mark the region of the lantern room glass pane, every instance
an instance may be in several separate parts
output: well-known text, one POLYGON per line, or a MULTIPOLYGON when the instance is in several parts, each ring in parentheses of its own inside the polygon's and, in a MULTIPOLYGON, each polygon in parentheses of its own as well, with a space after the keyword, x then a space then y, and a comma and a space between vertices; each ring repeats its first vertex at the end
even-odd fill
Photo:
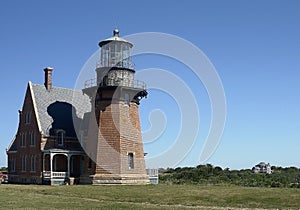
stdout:
POLYGON ((130 58, 130 50, 131 48, 129 44, 123 42, 113 41, 101 47, 101 66, 104 67, 111 67, 115 66, 120 67, 129 68, 132 66, 130 58))

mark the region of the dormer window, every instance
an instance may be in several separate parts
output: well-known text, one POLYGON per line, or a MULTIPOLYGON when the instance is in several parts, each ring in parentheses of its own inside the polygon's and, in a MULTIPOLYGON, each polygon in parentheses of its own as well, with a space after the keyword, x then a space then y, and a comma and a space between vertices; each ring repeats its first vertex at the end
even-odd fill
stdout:
POLYGON ((63 130, 57 130, 57 145, 59 146, 63 146, 64 145, 65 131, 63 130))

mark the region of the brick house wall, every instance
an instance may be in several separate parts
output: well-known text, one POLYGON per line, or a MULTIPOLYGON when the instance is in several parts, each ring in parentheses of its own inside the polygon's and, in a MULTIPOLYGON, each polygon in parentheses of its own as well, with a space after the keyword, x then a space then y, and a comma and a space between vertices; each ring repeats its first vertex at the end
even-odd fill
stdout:
MULTIPOLYGON (((77 138, 65 136, 64 138, 63 145, 58 145, 57 136, 44 135, 39 129, 39 125, 41 119, 38 119, 35 106, 34 105, 33 85, 29 83, 26 91, 22 109, 19 112, 19 122, 17 131, 15 138, 7 151, 8 159, 8 163, 9 183, 33 183, 41 184, 43 181, 43 164, 45 164, 45 171, 50 171, 50 163, 49 165, 50 157, 46 157, 46 161, 43 161, 43 150, 55 149, 70 150, 80 150, 81 146, 77 138)), ((78 164, 80 162, 75 155, 72 159, 72 169, 76 169, 81 170, 78 164)), ((60 166, 58 161, 57 168, 62 168, 60 166)), ((78 175, 78 171, 72 174, 78 175)), ((52 127, 51 123, 48 127, 52 127)), ((83 159, 84 155, 82 155, 83 159)))
POLYGON ((16 151, 8 152, 8 164, 9 182, 16 183, 41 183, 41 175, 42 169, 40 144, 41 140, 41 135, 40 131, 39 131, 31 94, 30 89, 28 84, 22 109, 19 112, 19 124, 16 136, 15 137, 16 151))

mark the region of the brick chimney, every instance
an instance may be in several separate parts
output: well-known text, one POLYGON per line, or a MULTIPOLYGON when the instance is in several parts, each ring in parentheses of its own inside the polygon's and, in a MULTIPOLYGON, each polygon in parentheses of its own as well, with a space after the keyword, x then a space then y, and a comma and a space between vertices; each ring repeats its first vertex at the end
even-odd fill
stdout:
POLYGON ((52 74, 53 68, 49 67, 47 67, 44 69, 45 75, 45 80, 44 84, 46 88, 46 89, 50 91, 52 88, 52 74))

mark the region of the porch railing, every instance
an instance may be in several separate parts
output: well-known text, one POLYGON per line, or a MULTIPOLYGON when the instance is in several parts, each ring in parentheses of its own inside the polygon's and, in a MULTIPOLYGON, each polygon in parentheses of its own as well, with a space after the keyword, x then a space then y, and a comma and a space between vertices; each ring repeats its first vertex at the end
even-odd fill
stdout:
POLYGON ((44 179, 57 178, 66 178, 68 174, 66 173, 68 172, 58 172, 44 171, 43 174, 44 179))

